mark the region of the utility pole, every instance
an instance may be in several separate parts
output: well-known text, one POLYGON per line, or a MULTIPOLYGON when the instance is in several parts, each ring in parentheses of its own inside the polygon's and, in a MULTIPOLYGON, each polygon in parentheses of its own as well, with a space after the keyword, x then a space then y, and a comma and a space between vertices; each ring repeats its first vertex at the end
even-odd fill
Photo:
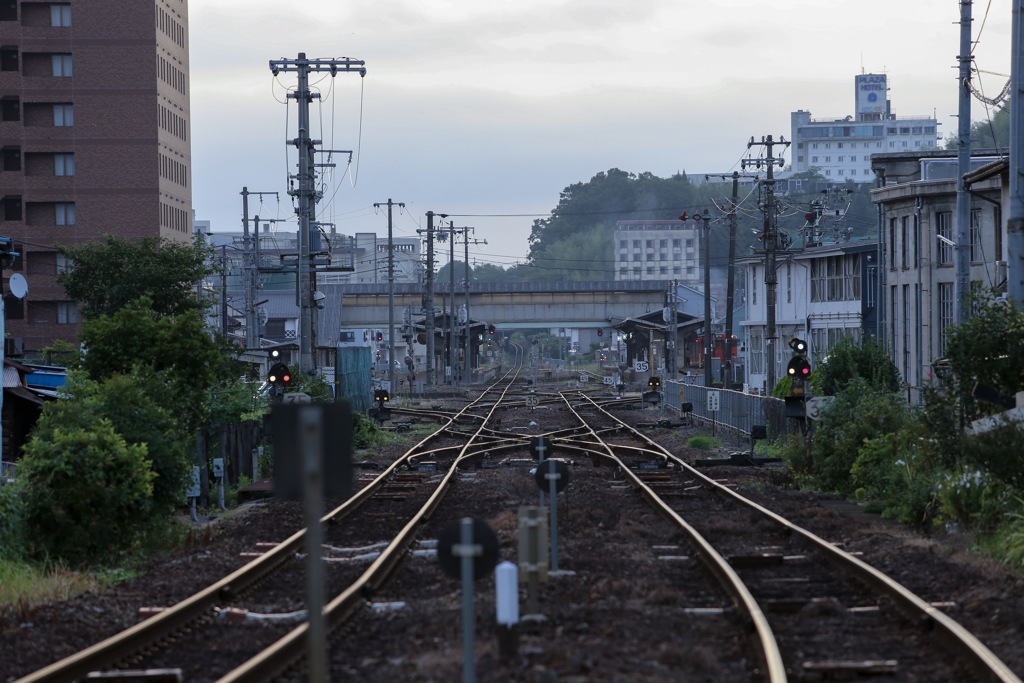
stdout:
MULTIPOLYGON (((404 209, 404 203, 395 203, 389 197, 386 204, 388 211, 388 304, 389 326, 388 330, 389 350, 388 375, 392 393, 395 393, 395 335, 394 312, 394 254, 392 209, 394 205, 404 209)), ((375 203, 373 207, 378 208, 383 204, 375 203)), ((410 396, 413 390, 410 386, 410 396)))
POLYGON ((435 341, 435 325, 433 295, 434 291, 434 216, 445 218, 448 214, 436 214, 432 211, 427 211, 427 227, 426 231, 427 239, 427 260, 425 276, 425 290, 424 299, 426 350, 425 372, 426 376, 426 386, 430 388, 433 384, 435 341))
POLYGON ((221 293, 221 321, 222 335, 226 341, 228 337, 228 315, 227 292, 227 272, 226 245, 221 245, 221 278, 222 282, 221 293))
POLYGON ((454 384, 456 375, 456 331, 455 298, 455 264, 454 260, 455 250, 455 240, 456 230, 453 225, 453 221, 449 221, 449 228, 448 235, 450 246, 449 268, 450 272, 450 287, 449 291, 450 297, 450 309, 448 349, 448 367, 451 374, 451 383, 454 384))
MULTIPOLYGON (((464 288, 466 317, 465 328, 465 375, 467 384, 471 381, 472 373, 471 351, 472 349, 471 330, 470 303, 470 277, 469 258, 468 254, 470 241, 468 233, 470 231, 476 232, 474 227, 465 227, 464 232, 465 256, 465 279, 464 288)), ((483 244, 487 244, 487 240, 472 239, 473 245, 483 244)))
POLYGON ((255 249, 250 241, 248 203, 249 194, 261 197, 265 195, 273 195, 279 198, 278 192, 248 192, 247 187, 243 187, 241 193, 243 200, 243 262, 245 301, 244 307, 246 326, 246 348, 250 350, 260 348, 259 326, 256 313, 255 297, 259 287, 258 280, 259 221, 256 215, 252 235, 255 242, 255 249))
POLYGON ((971 141, 970 136, 971 94, 970 90, 972 54, 971 45, 972 0, 961 0, 959 72, 958 141, 958 169, 956 203, 957 215, 957 226, 955 246, 956 260, 955 294, 957 310, 956 322, 961 325, 968 320, 970 311, 970 231, 971 199, 966 186, 965 176, 970 172, 971 141))
POLYGON ((754 145, 765 146, 767 156, 754 159, 742 159, 742 168, 767 166, 767 178, 764 182, 765 192, 763 232, 761 238, 765 245, 766 325, 765 344, 766 342, 767 372, 766 392, 770 395, 776 383, 776 294, 777 278, 776 273, 777 227, 777 217, 774 196, 774 167, 777 163, 781 169, 785 160, 773 156, 773 149, 777 144, 787 148, 790 143, 781 136, 777 141, 770 135, 756 142, 752 136, 748 144, 748 149, 754 145))
POLYGON ((733 325, 735 290, 735 259, 739 181, 740 177, 757 179, 757 175, 741 175, 737 170, 731 174, 732 184, 731 205, 728 213, 729 223, 729 244, 728 249, 726 314, 723 365, 723 385, 726 390, 731 388, 732 355, 734 346, 733 337, 733 325))
POLYGON ((714 345, 711 306, 710 271, 710 219, 708 210, 704 209, 701 215, 702 225, 703 254, 704 266, 704 386, 709 389, 713 386, 712 363, 712 356, 714 345))
POLYGON ((1024 310, 1024 179, 1022 175, 1024 171, 1024 126, 1024 102, 1021 97, 1022 79, 1024 72, 1024 48, 1021 22, 1024 22, 1024 0, 1013 0, 1013 18, 1011 46, 1012 61, 1011 66, 1010 127, 1010 203, 1007 227, 1007 261, 1008 299, 1020 310, 1024 310))
POLYGON ((294 98, 298 106, 298 124, 297 137, 290 141, 298 150, 298 189, 289 190, 290 195, 298 197, 296 212, 299 220, 299 251, 297 267, 297 279, 296 300, 300 313, 300 372, 310 376, 315 370, 312 342, 314 326, 315 302, 313 298, 315 282, 312 274, 315 268, 311 255, 312 231, 317 228, 312 222, 318 196, 316 190, 314 155, 314 147, 323 141, 311 139, 309 135, 310 128, 309 105, 312 100, 320 98, 320 94, 310 91, 308 82, 309 72, 329 72, 333 78, 338 72, 357 72, 362 77, 366 75, 365 61, 346 59, 307 59, 305 53, 299 53, 296 59, 271 60, 268 65, 275 76, 282 71, 295 71, 299 77, 296 91, 287 94, 287 98, 294 98))

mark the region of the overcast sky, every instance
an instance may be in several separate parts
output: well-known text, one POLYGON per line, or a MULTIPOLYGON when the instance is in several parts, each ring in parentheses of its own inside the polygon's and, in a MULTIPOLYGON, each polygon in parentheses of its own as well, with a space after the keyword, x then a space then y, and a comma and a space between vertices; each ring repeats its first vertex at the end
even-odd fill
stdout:
MULTIPOLYGON (((821 120, 854 114, 854 76, 859 73, 887 73, 893 110, 897 116, 936 115, 943 138, 956 132, 959 1, 955 0, 704 0, 379 0, 357 3, 346 0, 194 0, 190 5, 193 200, 197 218, 212 221, 213 231, 241 230, 241 190, 278 192, 280 197, 250 197, 250 214, 288 220, 276 229, 296 230, 287 176, 295 173, 295 152, 285 141, 295 136, 296 104, 284 95, 297 84, 295 73, 270 74, 269 60, 346 57, 365 61, 366 74, 311 75, 311 85, 322 95, 311 107, 313 135, 328 149, 357 151, 349 167, 347 154, 336 155, 318 217, 342 233, 387 232, 386 213, 372 207, 391 198, 406 208, 395 212, 395 237, 415 237, 428 211, 451 214, 456 226, 472 226, 482 244, 470 246, 470 262, 508 265, 525 257, 531 223, 557 206, 560 190, 611 168, 666 177, 683 170, 693 176, 737 170, 751 136, 790 136, 790 112, 802 108, 821 120)), ((974 0, 975 83, 990 97, 1000 92, 1010 73, 1011 0, 974 0)), ((985 105, 973 100, 972 120, 986 118, 985 105)))

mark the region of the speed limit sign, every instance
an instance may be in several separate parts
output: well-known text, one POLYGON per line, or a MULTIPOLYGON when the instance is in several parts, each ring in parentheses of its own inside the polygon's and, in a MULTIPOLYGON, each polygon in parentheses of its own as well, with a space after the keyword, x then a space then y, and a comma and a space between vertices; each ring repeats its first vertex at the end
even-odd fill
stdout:
POLYGON ((647 372, 649 369, 649 365, 648 361, 636 361, 634 365, 634 370, 637 372, 647 372))
POLYGON ((534 394, 530 394, 526 396, 526 403, 528 407, 536 407, 539 403, 538 397, 534 394))

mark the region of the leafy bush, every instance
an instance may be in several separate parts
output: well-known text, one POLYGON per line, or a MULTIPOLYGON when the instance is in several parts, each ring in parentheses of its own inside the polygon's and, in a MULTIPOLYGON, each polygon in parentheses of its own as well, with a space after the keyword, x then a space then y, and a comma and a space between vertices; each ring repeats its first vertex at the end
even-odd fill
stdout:
POLYGON ((701 450, 709 450, 720 447, 722 443, 721 439, 709 436, 698 435, 690 438, 687 442, 689 447, 701 450))
POLYGON ((90 427, 55 428, 48 439, 33 437, 19 466, 19 485, 23 493, 25 527, 31 540, 29 551, 34 556, 62 559, 72 565, 112 564, 119 555, 136 548, 153 524, 152 483, 156 475, 152 472, 144 444, 129 445, 116 433, 109 420, 102 419, 90 427))
POLYGON ((1024 491, 1024 463, 1020 457, 1024 450, 1024 431, 1018 423, 1010 422, 1004 419, 999 426, 989 431, 966 436, 961 440, 960 451, 964 462, 981 469, 998 478, 1020 492, 1024 491))
POLYGON ((856 491, 851 471, 864 441, 886 434, 899 432, 908 427, 911 419, 901 397, 884 389, 876 388, 863 378, 854 378, 836 397, 816 423, 809 462, 805 463, 806 470, 815 486, 850 496, 856 491))
POLYGON ((365 415, 360 413, 354 413, 353 418, 353 449, 365 449, 388 444, 394 443, 396 439, 395 435, 378 427, 375 422, 365 415))
MULTIPOLYGON (((1001 546, 1004 550, 1003 560, 1008 563, 1024 569, 1024 515, 1020 512, 1013 512, 1008 515, 1009 522, 1001 546)), ((1024 507, 1024 500, 1017 498, 1015 503, 1018 510, 1024 507)))
POLYGON ((899 372, 883 344, 872 337, 866 337, 859 341, 851 337, 844 337, 838 341, 829 349, 827 358, 817 366, 811 376, 812 385, 815 395, 823 396, 836 395, 842 391, 852 382, 858 379, 877 389, 892 392, 898 391, 901 384, 899 372))
POLYGON ((0 537, 3 541, 0 545, 0 560, 10 560, 21 559, 21 552, 24 547, 22 516, 22 499, 17 484, 0 486, 0 537))
POLYGON ((898 432, 885 434, 866 440, 859 450, 850 472, 858 499, 869 501, 869 508, 874 508, 884 516, 909 524, 923 526, 932 519, 935 513, 934 488, 936 475, 929 463, 929 459, 921 447, 916 429, 909 428, 898 432))
POLYGON ((191 470, 189 451, 191 436, 183 432, 182 426, 168 410, 155 401, 154 397, 167 390, 167 386, 150 372, 140 370, 135 376, 115 375, 103 381, 92 381, 79 372, 72 372, 66 389, 70 397, 47 403, 32 435, 44 440, 52 440, 55 430, 76 427, 88 431, 99 421, 106 419, 121 438, 128 444, 144 444, 149 462, 155 475, 153 482, 153 510, 169 517, 180 504, 191 470))
POLYGON ((980 470, 964 467, 960 471, 945 474, 937 486, 937 496, 939 503, 939 512, 938 521, 955 522, 967 528, 990 528, 1003 521, 1004 514, 1012 500, 1011 491, 1005 484, 989 473, 980 470))

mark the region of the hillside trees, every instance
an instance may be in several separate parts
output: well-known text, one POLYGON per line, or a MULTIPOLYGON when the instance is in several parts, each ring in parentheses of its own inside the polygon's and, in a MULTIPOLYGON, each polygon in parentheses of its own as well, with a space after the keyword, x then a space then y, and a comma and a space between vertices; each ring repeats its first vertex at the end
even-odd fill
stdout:
POLYGON ((559 202, 548 218, 535 220, 531 229, 528 280, 614 280, 614 253, 613 234, 617 220, 677 220, 682 210, 692 211, 701 208, 715 209, 707 189, 693 186, 684 174, 676 174, 669 178, 660 178, 648 172, 636 174, 614 168, 596 175, 588 182, 571 184, 560 193, 559 202))

